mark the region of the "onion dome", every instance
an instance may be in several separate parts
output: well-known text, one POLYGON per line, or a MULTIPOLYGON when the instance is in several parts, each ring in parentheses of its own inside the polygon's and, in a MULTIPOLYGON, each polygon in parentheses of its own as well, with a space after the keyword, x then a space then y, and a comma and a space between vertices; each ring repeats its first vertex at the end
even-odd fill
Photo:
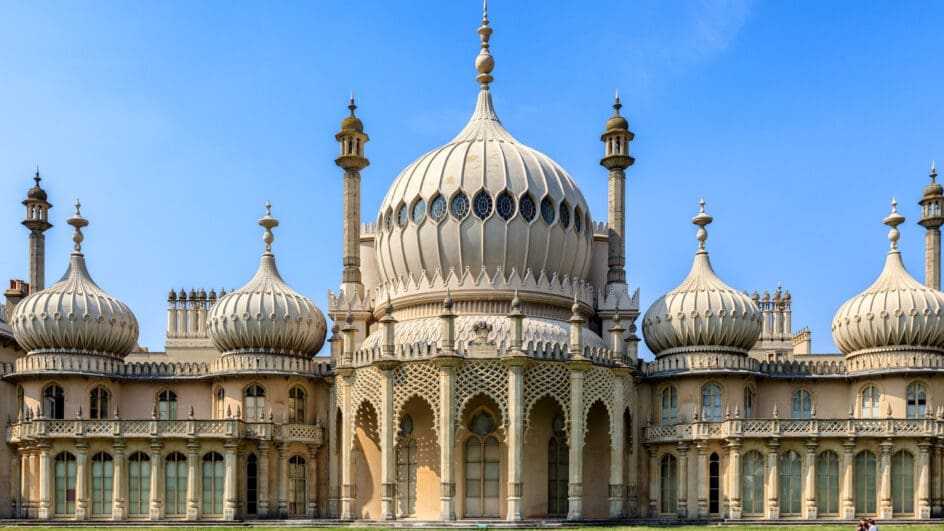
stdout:
POLYGON ((618 91, 615 97, 615 102, 613 106, 615 113, 606 123, 606 131, 608 132, 616 130, 629 130, 629 124, 625 117, 621 116, 619 111, 622 106, 620 102, 618 91))
POLYGON ((122 358, 134 348, 139 334, 138 322, 129 308, 122 302, 104 292, 90 277, 81 247, 84 238, 81 229, 89 224, 80 214, 80 204, 77 200, 75 214, 66 221, 75 228, 73 235, 74 247, 69 266, 62 279, 46 289, 31 294, 18 303, 13 312, 11 322, 17 342, 31 354, 44 353, 77 353, 122 358))
POLYGON ((586 281, 591 267, 592 225, 586 201, 571 176, 548 156, 519 142, 504 128, 495 111, 489 88, 494 61, 489 51, 490 28, 486 14, 478 31, 482 46, 475 62, 480 86, 476 107, 468 123, 452 141, 423 155, 404 169, 393 182, 381 204, 377 219, 375 242, 381 283, 396 282, 424 271, 431 275, 437 269, 445 278, 452 269, 460 276, 467 270, 478 276, 483 269, 494 278, 500 269, 507 275, 515 268, 522 277, 529 269, 536 278, 543 272, 550 278, 586 281))
POLYGON ((271 230, 278 225, 278 220, 271 216, 271 204, 267 202, 265 216, 258 221, 259 225, 265 228, 263 239, 266 245, 259 267, 255 275, 245 286, 220 297, 208 312, 207 328, 211 341, 222 354, 241 353, 263 353, 299 356, 313 356, 322 348, 326 334, 326 323, 324 315, 312 301, 291 289, 280 276, 270 247, 275 238, 271 230))
POLYGON ((932 162, 931 168, 929 176, 932 181, 924 188, 924 197, 937 196, 944 194, 944 188, 941 184, 936 182, 937 173, 936 171, 935 164, 932 162))
POLYGON ((40 185, 41 178, 40 174, 38 166, 34 177, 35 185, 27 191, 27 198, 32 200, 43 201, 47 201, 48 197, 46 192, 40 185))
POLYGON ((341 132, 352 132, 363 133, 363 124, 360 119, 355 116, 355 111, 357 107, 354 101, 354 96, 352 91, 349 107, 350 115, 342 120, 341 125, 341 132))
POLYGON ((705 244, 707 237, 706 226, 712 222, 712 218, 706 214, 702 200, 700 213, 691 221, 699 227, 697 234, 699 244, 690 273, 679 286, 654 302, 647 311, 643 319, 643 332, 646 343, 652 352, 657 356, 680 352, 700 351, 746 353, 757 341, 761 332, 762 316, 756 304, 750 296, 727 285, 716 275, 711 266, 705 244))
POLYGON ((898 246, 900 233, 897 227, 906 220, 897 211, 897 202, 892 200, 892 213, 882 221, 891 228, 888 235, 891 245, 883 270, 875 282, 863 292, 850 299, 841 306, 835 315, 832 326, 833 339, 842 352, 847 355, 862 354, 881 349, 906 350, 932 350, 944 352, 944 293, 928 287, 914 279, 905 269, 898 246))

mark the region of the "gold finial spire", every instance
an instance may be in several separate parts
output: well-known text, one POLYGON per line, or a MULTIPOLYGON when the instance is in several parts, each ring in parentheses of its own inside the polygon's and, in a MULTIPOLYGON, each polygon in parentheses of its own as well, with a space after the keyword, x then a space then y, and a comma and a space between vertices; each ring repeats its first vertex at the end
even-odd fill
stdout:
POLYGON ((271 216, 271 203, 267 199, 266 206, 266 215, 258 220, 258 224, 264 228, 265 228, 265 232, 263 236, 263 240, 265 244, 265 254, 271 254, 271 246, 274 240, 274 235, 271 229, 279 225, 279 221, 275 218, 271 216))
POLYGON ((75 207, 75 213, 71 217, 67 219, 67 223, 74 227, 73 237, 72 237, 74 244, 74 254, 81 254, 81 244, 84 239, 81 229, 88 226, 89 222, 81 215, 80 210, 81 205, 80 201, 76 198, 75 207))
POLYGON ((348 107, 350 111, 350 117, 355 117, 355 111, 357 107, 355 103, 354 91, 352 90, 351 89, 350 98, 350 102, 348 106, 348 107))
POLYGON ((493 30, 489 27, 489 23, 487 9, 487 0, 483 1, 483 12, 482 25, 478 28, 477 32, 481 39, 481 48, 475 62, 476 69, 480 74, 475 78, 481 85, 482 90, 488 90, 488 85, 494 78, 490 74, 494 67, 494 60, 489 51, 489 39, 493 30))
POLYGON ((705 212, 705 201, 703 198, 699 201, 700 209, 699 214, 692 218, 692 223, 699 226, 696 236, 696 238, 699 242, 699 252, 705 252, 705 244, 708 234, 706 228, 714 219, 705 212))
POLYGON ((615 110, 616 116, 619 116, 619 112, 622 106, 621 101, 620 103, 619 91, 620 90, 616 89, 615 94, 615 100, 613 106, 615 110))
MULTIPOLYGON (((935 165, 935 161, 932 160, 931 167, 929 175, 932 181, 932 183, 936 181, 937 174, 935 165)), ((38 171, 37 174, 38 176, 38 171)))
POLYGON ((34 180, 36 184, 34 185, 38 188, 40 185, 41 178, 40 174, 40 170, 38 164, 37 164, 35 173, 34 180))
POLYGON ((891 251, 897 251, 898 247, 898 241, 900 237, 900 233, 897 226, 904 222, 906 219, 897 212, 897 201, 894 197, 891 202, 892 208, 891 213, 882 222, 892 228, 888 232, 888 238, 891 243, 891 251))

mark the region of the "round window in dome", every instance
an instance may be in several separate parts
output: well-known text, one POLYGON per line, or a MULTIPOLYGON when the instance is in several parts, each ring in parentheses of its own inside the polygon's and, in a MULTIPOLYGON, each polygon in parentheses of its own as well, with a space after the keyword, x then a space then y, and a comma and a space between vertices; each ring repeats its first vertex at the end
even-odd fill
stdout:
POLYGON ((559 216, 560 222, 565 229, 569 228, 570 222, 570 211, 568 206, 566 202, 562 202, 559 206, 559 216))
POLYGON ((519 209, 523 218, 529 223, 535 219, 536 213, 536 206, 534 201, 531 196, 526 194, 527 195, 522 196, 519 202, 519 209))
POLYGON ((576 207, 574 215, 574 227, 577 233, 581 233, 582 227, 582 214, 579 207, 576 207))
POLYGON ((483 220, 491 214, 492 208, 492 200, 488 193, 484 191, 480 191, 474 198, 473 205, 475 215, 483 220))
POLYGON ((397 218, 397 224, 399 228, 404 228, 407 226, 409 218, 409 211, 407 206, 408 205, 404 204, 399 207, 397 218))
POLYGON ((551 225, 554 221, 555 217, 555 210, 553 204, 549 198, 544 198, 541 202, 541 214, 542 218, 547 225, 551 225))
POLYGON ((393 217, 392 213, 389 209, 385 216, 385 223, 384 221, 385 228, 387 232, 391 232, 393 228, 393 217))
POLYGON ((470 205, 468 198, 463 192, 460 192, 452 198, 451 205, 451 213, 454 218, 461 220, 468 214, 470 205))
POLYGON ((419 224, 425 219, 426 213, 426 204, 424 199, 420 198, 415 202, 413 206, 412 215, 414 223, 419 224))
POLYGON ((446 215, 446 203, 445 198, 441 195, 437 194, 431 203, 430 208, 430 217, 435 221, 441 221, 446 215))
POLYGON ((500 217, 504 220, 509 220, 514 214, 514 199, 507 191, 503 191, 496 199, 496 209, 500 217))

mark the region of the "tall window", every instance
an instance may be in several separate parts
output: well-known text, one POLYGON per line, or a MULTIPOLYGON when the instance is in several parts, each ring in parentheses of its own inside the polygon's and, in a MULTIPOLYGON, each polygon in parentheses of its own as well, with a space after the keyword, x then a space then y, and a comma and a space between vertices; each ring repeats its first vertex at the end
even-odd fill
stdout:
POLYGON ((64 419, 64 394, 61 387, 55 384, 46 386, 43 392, 43 409, 44 417, 48 419, 64 419))
POLYGON ((104 452, 99 452, 92 456, 92 515, 108 515, 112 514, 113 477, 113 459, 111 455, 104 452))
POLYGON ((60 515, 75 515, 76 457, 68 452, 62 452, 55 457, 55 514, 60 515))
POLYGON ((181 452, 172 452, 165 460, 165 484, 164 511, 166 515, 171 516, 186 515, 186 506, 187 502, 186 498, 187 482, 188 475, 186 458, 181 452))
POLYGON ((398 514, 404 516, 411 516, 415 513, 416 491, 417 453, 416 440, 413 434, 413 418, 409 415, 405 415, 400 421, 400 439, 397 449, 397 482, 398 514))
POLYGON ((145 452, 135 452, 129 457, 128 464, 128 474, 129 478, 128 491, 128 515, 145 515, 149 514, 150 490, 150 458, 145 452))
POLYGON ((666 386, 662 392, 662 425, 675 424, 677 421, 677 412, 678 404, 677 389, 673 386, 666 386))
POLYGON ((875 386, 869 385, 862 390, 860 394, 861 408, 861 418, 879 418, 880 416, 879 408, 880 400, 880 395, 877 388, 875 386))
POLYGON ((263 420, 265 407, 265 390, 260 386, 255 384, 246 388, 244 395, 244 403, 245 418, 247 422, 255 422, 263 420))
POLYGON ((678 469, 677 458, 671 454, 667 454, 662 457, 660 465, 661 504, 660 509, 662 513, 671 513, 673 514, 677 512, 678 474, 678 469))
POLYGON ((568 513, 569 448, 566 441, 565 424, 562 416, 556 415, 552 422, 552 435, 548 442, 548 516, 562 516, 568 513))
POLYGON ((782 514, 798 514, 801 512, 802 494, 801 477, 801 458, 795 451, 788 451, 781 455, 779 468, 780 476, 780 506, 782 514))
POLYGON ((255 454, 251 454, 247 457, 246 476, 246 501, 247 513, 253 515, 257 514, 258 496, 258 462, 255 454))
POLYGON ((722 395, 720 386, 716 384, 707 384, 702 389, 702 402, 704 421, 718 421, 722 420, 722 395))
POLYGON ((221 515, 223 511, 224 464, 222 455, 216 452, 209 452, 203 456, 202 463, 202 513, 212 515, 221 515))
POLYGON ((793 391, 792 398, 792 417, 795 419, 811 419, 812 403, 810 392, 804 389, 797 389, 793 391))
POLYGON ((709 458, 709 514, 720 514, 720 456, 716 453, 712 453, 709 458))
POLYGON ((289 389, 288 411, 289 423, 305 423, 306 415, 306 394, 303 388, 296 386, 289 389))
POLYGON ((914 461, 912 455, 903 450, 892 455, 892 497, 893 514, 914 514, 914 461))
POLYGON ((289 514, 297 516, 306 514, 306 460, 302 457, 297 455, 291 457, 289 463, 289 489, 288 510, 289 514))
POLYGON ((93 389, 90 393, 89 419, 108 419, 109 415, 110 399, 110 393, 107 388, 99 386, 93 389))
POLYGON ((752 451, 745 454, 742 464, 742 486, 743 490, 742 497, 743 501, 742 508, 744 514, 762 514, 764 511, 764 490, 765 486, 764 473, 764 460, 762 455, 756 451, 752 451))
POLYGON ((921 418, 926 415, 926 392, 925 387, 921 384, 916 382, 909 384, 906 390, 907 402, 907 418, 912 419, 921 418))
POLYGON ((494 418, 488 412, 480 411, 472 417, 468 426, 471 434, 465 443, 465 511, 467 517, 499 516, 499 441, 494 433, 496 426, 494 418))
POLYGON ((752 386, 746 386, 744 389, 744 418, 752 418, 755 399, 755 392, 752 386))
POLYGON ((158 396, 158 418, 161 420, 173 420, 177 419, 177 396, 175 392, 170 390, 162 390, 158 396))
POLYGON ((215 419, 225 419, 225 392, 222 385, 215 390, 214 397, 215 419))
POLYGON ((816 493, 818 514, 823 515, 838 515, 839 511, 839 462, 837 454, 831 451, 826 451, 819 454, 817 458, 816 471, 817 476, 816 493))
POLYGON ((862 451, 855 456, 854 463, 854 485, 855 509, 857 514, 875 514, 876 510, 877 464, 875 455, 868 451, 862 451))

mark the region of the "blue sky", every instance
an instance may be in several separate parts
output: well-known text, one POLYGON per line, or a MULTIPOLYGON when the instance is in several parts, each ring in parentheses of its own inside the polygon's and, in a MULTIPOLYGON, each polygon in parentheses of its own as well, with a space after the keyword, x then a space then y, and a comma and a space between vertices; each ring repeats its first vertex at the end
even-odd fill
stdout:
MULTIPOLYGON (((334 166, 336 132, 352 88, 368 133, 370 166, 364 173, 363 218, 372 220, 388 184, 413 158, 451 139, 471 114, 477 89, 473 62, 478 46, 479 1, 365 2, 4 2, 0 7, 0 168, 5 200, 0 202, 0 274, 27 278, 27 236, 20 204, 38 162, 52 202, 54 227, 47 235, 47 285, 62 275, 70 249, 69 205, 77 195, 90 222, 84 247, 92 274, 101 287, 130 305, 142 324, 141 344, 162 351, 168 288, 240 288, 255 271, 262 245, 258 219, 268 198, 281 222, 274 247, 285 280, 326 308, 326 291, 339 285, 341 268, 341 171, 334 166)), ((914 224, 931 159, 944 160, 944 70, 941 63, 944 4, 938 2, 610 1, 592 3, 492 0, 495 105, 506 126, 519 140, 546 152, 570 171, 588 200, 594 220, 606 219, 606 171, 599 166, 601 132, 617 87, 636 138, 628 188, 628 276, 640 290, 643 309, 686 276, 696 244, 691 218, 702 195, 714 220, 708 243, 716 271, 729 285, 746 290, 774 290, 779 280, 794 296, 794 327, 811 326, 815 352, 835 352, 829 325, 840 304, 869 285, 880 271, 888 245, 882 223, 894 194, 906 218, 901 244, 907 268, 923 281, 923 229, 914 224)))

